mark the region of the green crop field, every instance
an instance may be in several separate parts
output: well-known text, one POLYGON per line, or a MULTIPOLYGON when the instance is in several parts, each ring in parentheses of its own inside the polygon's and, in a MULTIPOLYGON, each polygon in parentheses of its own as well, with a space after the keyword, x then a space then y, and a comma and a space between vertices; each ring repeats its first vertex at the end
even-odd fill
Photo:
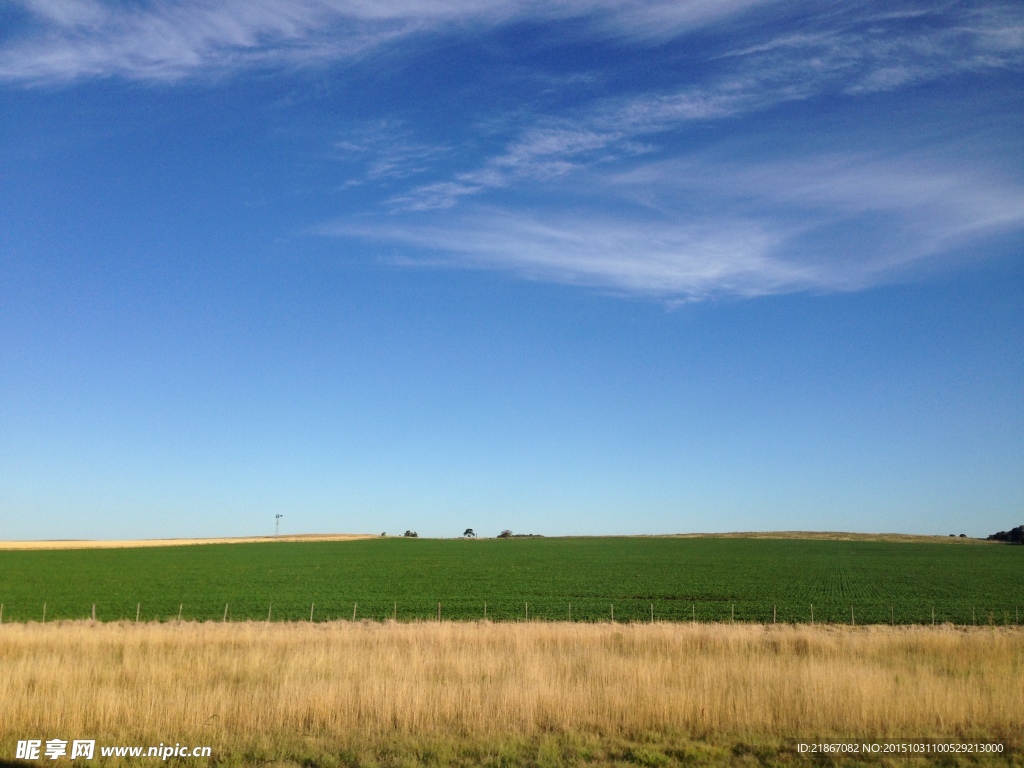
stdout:
POLYGON ((221 620, 227 603, 229 620, 309 620, 311 605, 316 620, 367 619, 423 620, 436 618, 439 602, 443 619, 477 620, 486 616, 493 620, 581 620, 646 621, 652 619, 679 621, 772 621, 797 622, 815 621, 850 623, 852 610, 857 623, 923 623, 940 622, 1018 624, 1024 607, 1024 547, 1014 545, 718 538, 634 538, 624 537, 487 540, 382 539, 345 542, 258 543, 126 549, 0 551, 0 599, 3 621, 41 621, 46 603, 46 620, 86 618, 95 604, 99 621, 166 619, 221 620))

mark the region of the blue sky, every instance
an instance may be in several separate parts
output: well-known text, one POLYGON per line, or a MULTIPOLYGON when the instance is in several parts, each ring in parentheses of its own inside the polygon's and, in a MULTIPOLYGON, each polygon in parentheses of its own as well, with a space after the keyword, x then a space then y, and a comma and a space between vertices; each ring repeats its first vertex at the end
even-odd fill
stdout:
POLYGON ((280 512, 284 532, 495 533, 504 528, 547 535, 801 529, 984 535, 1019 524, 1024 513, 1024 10, 1019 2, 878 3, 739 0, 364 3, 353 0, 224 0, 145 2, 18 0, 0 7, 0 539, 264 535, 280 512))

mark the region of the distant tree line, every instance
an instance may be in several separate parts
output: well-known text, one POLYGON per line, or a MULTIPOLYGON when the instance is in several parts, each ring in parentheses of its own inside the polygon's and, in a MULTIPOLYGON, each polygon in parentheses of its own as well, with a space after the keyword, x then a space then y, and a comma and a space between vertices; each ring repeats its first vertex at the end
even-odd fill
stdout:
POLYGON ((1001 531, 987 537, 988 540, 992 540, 1020 544, 1024 544, 1024 525, 1020 525, 1008 531, 1001 531))

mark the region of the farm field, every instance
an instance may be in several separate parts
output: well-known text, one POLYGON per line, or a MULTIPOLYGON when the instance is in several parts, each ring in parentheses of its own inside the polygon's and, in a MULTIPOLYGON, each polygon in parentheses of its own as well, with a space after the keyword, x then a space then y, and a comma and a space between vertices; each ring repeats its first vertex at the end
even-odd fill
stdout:
POLYGON ((489 620, 606 621, 673 621, 809 623, 822 623, 927 624, 936 623, 1013 625, 1020 622, 1024 601, 1024 547, 973 542, 861 541, 809 539, 626 537, 487 540, 377 539, 349 541, 280 542, 124 549, 0 551, 0 599, 3 623, 36 621, 45 620, 87 618, 95 604, 97 620, 221 620, 233 620, 310 620, 361 619, 412 621, 438 618, 460 620, 489 620))
MULTIPOLYGON (((925 627, 635 623, 481 622, 96 623, 82 621, 7 625, 0 628, 0 752, 13 757, 17 738, 95 738, 99 745, 176 743, 211 746, 212 757, 181 762, 194 765, 362 766, 536 766, 833 765, 847 762, 800 757, 797 743, 923 740, 978 744, 1003 750, 992 757, 941 755, 940 765, 1022 765, 1020 724, 1024 718, 1024 630, 1013 627, 925 627)), ((921 765, 921 759, 873 759, 872 765, 921 765)))
POLYGON ((293 535, 246 537, 167 539, 113 540, 50 540, 0 541, 0 550, 31 550, 94 549, 160 547, 218 544, 281 542, 310 541, 346 541, 360 539, 377 538, 368 534, 325 534, 293 535))

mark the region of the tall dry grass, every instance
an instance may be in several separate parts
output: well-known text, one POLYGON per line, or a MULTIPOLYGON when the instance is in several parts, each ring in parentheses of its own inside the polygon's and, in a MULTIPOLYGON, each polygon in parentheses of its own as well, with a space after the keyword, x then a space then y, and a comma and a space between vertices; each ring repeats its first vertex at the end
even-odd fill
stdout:
POLYGON ((170 741, 225 745, 274 736, 409 735, 484 739, 504 735, 584 732, 627 736, 657 732, 808 737, 832 735, 870 737, 1016 736, 1024 720, 1024 632, 1014 628, 837 627, 661 624, 643 625, 438 623, 220 624, 103 624, 66 622, 44 625, 1 625, 0 635, 0 735, 6 739, 53 734, 126 743, 170 741))

